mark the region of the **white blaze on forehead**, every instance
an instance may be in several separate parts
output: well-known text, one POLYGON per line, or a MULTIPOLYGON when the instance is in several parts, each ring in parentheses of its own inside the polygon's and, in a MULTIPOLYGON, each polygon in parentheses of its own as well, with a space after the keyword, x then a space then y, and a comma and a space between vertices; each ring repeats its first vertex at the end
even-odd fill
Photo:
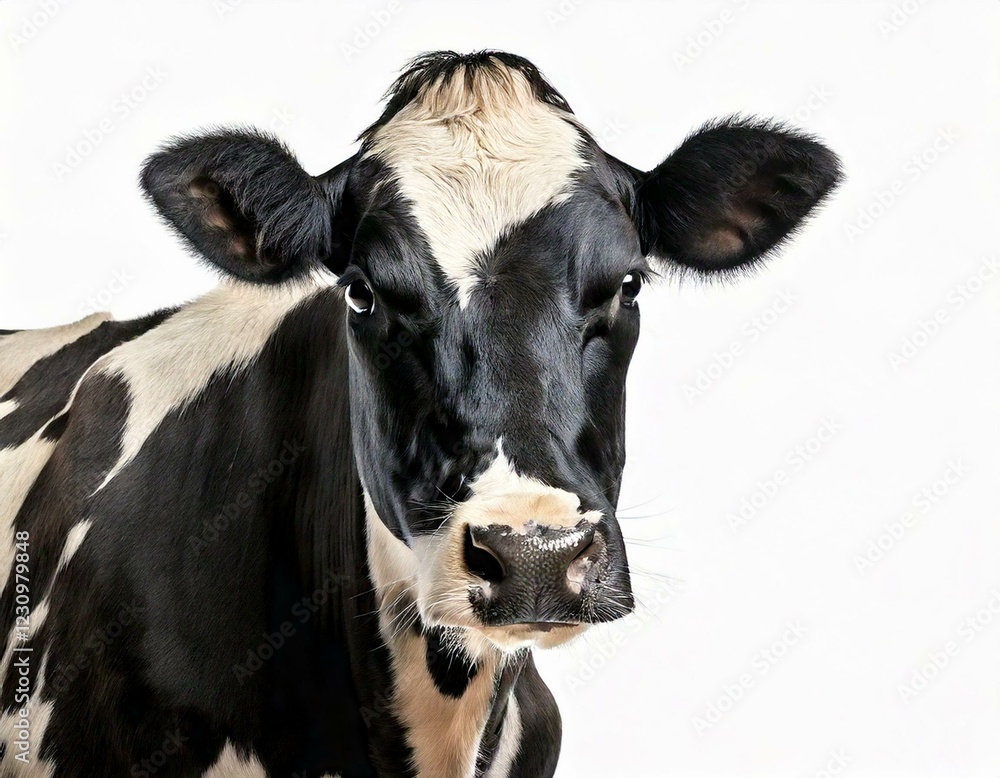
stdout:
POLYGON ((226 740, 225 747, 214 764, 202 774, 202 778, 267 778, 267 773, 255 755, 238 753, 230 741, 226 740))
POLYGON ((276 286, 261 286, 227 280, 216 289, 172 315, 164 323, 135 339, 117 347, 94 363, 88 375, 108 374, 122 377, 129 387, 130 407, 118 460, 108 473, 98 491, 108 484, 137 454, 146 440, 169 413, 186 405, 205 389, 213 376, 227 371, 234 375, 251 364, 287 315, 307 297, 332 283, 332 277, 311 276, 307 279, 276 286))
POLYGON ((105 312, 93 314, 74 323, 52 328, 23 331, 0 337, 0 396, 6 394, 37 361, 52 355, 68 344, 72 343, 95 329, 101 324, 111 319, 111 315, 105 312))
POLYGON ((470 85, 462 67, 449 80, 432 83, 374 134, 367 153, 383 159, 392 171, 443 272, 456 287, 461 308, 466 306, 476 282, 475 257, 489 250, 511 228, 546 207, 568 198, 574 173, 584 167, 579 126, 572 114, 539 100, 525 76, 516 70, 501 68, 490 72, 476 71, 470 85))

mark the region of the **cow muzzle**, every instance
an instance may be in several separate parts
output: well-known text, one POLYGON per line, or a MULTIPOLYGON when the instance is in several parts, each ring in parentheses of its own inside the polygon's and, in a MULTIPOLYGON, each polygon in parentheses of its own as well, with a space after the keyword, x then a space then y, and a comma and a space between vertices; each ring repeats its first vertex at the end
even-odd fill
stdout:
POLYGON ((612 581, 612 560, 604 534, 598 525, 582 519, 576 526, 548 526, 529 521, 517 528, 499 524, 482 526, 466 525, 464 542, 464 564, 476 583, 469 588, 470 603, 476 616, 489 628, 521 625, 541 631, 613 620, 627 615, 633 607, 631 592, 612 581))

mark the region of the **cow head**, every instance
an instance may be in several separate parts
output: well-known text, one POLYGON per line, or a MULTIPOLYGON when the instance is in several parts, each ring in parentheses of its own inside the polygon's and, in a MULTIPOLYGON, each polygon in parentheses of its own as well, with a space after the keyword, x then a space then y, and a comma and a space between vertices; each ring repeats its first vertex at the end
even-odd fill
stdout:
POLYGON ((362 135, 359 153, 322 176, 310 177, 277 141, 255 132, 221 132, 178 140, 148 160, 141 182, 157 208, 200 254, 229 273, 253 283, 276 283, 325 267, 338 279, 331 305, 343 305, 350 356, 350 387, 354 448, 368 509, 369 564, 376 584, 432 625, 470 630, 503 648, 561 643, 593 623, 620 618, 633 608, 625 548, 615 515, 624 459, 625 377, 639 333, 639 293, 650 276, 668 268, 722 276, 752 267, 782 242, 835 186, 840 175, 836 156, 811 138, 770 122, 732 118, 712 123, 695 133, 651 172, 638 171, 603 152, 560 96, 527 60, 493 51, 468 56, 440 53, 421 57, 395 84, 382 117, 362 135))

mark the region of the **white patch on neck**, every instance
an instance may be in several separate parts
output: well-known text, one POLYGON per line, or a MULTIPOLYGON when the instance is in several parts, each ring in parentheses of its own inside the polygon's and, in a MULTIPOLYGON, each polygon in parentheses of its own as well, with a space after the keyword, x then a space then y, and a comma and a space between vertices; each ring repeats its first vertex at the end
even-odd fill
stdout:
POLYGON ((73 323, 56 327, 18 332, 0 337, 0 396, 5 395, 36 362, 54 354, 65 346, 77 340, 112 318, 108 312, 93 314, 73 323))
POLYGON ((233 746, 231 742, 227 740, 224 748, 216 762, 206 771, 202 774, 202 778, 268 778, 265 770, 255 755, 250 754, 245 757, 239 754, 233 746))
POLYGON ((407 742, 413 751, 413 764, 419 775, 465 778, 473 778, 481 738, 492 706, 494 678, 503 661, 496 650, 478 653, 473 649, 466 652, 476 658, 478 671, 460 698, 442 695, 426 667, 426 640, 409 628, 416 613, 404 612, 400 618, 394 618, 407 597, 415 597, 418 571, 417 557, 407 545, 394 536, 378 516, 366 490, 365 495, 368 561, 380 608, 380 632, 390 652, 394 682, 393 710, 405 727, 407 742))
POLYGON ((382 158, 392 171, 445 276, 456 286, 460 307, 466 307, 477 280, 476 257, 491 249, 506 232, 546 207, 569 197, 574 174, 585 166, 578 122, 572 114, 538 100, 526 78, 516 70, 503 68, 499 73, 478 71, 469 86, 462 67, 446 82, 432 83, 374 134, 366 155, 382 158))
POLYGON ((514 763, 520 750, 522 734, 522 725, 520 711, 515 692, 512 690, 509 695, 507 707, 497 748, 493 761, 484 778, 509 778, 514 763))
POLYGON ((122 439, 120 456, 96 491, 103 489, 138 453, 146 440, 169 413, 185 406, 206 388, 213 376, 223 373, 235 376, 251 364, 287 315, 306 298, 332 283, 330 276, 311 276, 306 279, 275 286, 254 285, 228 280, 208 294, 178 311, 158 327, 112 350, 95 362, 88 375, 117 375, 125 380, 129 388, 130 408, 122 439))

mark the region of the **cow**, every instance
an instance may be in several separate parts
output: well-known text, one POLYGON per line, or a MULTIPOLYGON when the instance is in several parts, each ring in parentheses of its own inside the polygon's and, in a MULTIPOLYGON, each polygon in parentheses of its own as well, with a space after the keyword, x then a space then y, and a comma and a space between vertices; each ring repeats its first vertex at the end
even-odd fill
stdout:
POLYGON ((0 336, 0 532, 4 651, 0 665, 0 773, 15 776, 399 776, 500 778, 554 775, 562 724, 554 699, 536 670, 532 651, 566 644, 593 626, 629 615, 634 605, 626 553, 616 514, 625 456, 625 376, 639 333, 638 295, 649 279, 670 273, 733 278, 759 265, 829 196, 841 178, 839 159, 815 138, 775 122, 738 115, 716 120, 689 135, 663 162, 647 173, 606 154, 535 65, 508 52, 428 53, 411 62, 387 94, 383 114, 360 135, 357 153, 319 176, 309 175, 279 140, 250 128, 175 138, 145 161, 140 180, 144 194, 189 250, 221 272, 219 287, 193 302, 127 322, 99 313, 67 326, 0 336))

